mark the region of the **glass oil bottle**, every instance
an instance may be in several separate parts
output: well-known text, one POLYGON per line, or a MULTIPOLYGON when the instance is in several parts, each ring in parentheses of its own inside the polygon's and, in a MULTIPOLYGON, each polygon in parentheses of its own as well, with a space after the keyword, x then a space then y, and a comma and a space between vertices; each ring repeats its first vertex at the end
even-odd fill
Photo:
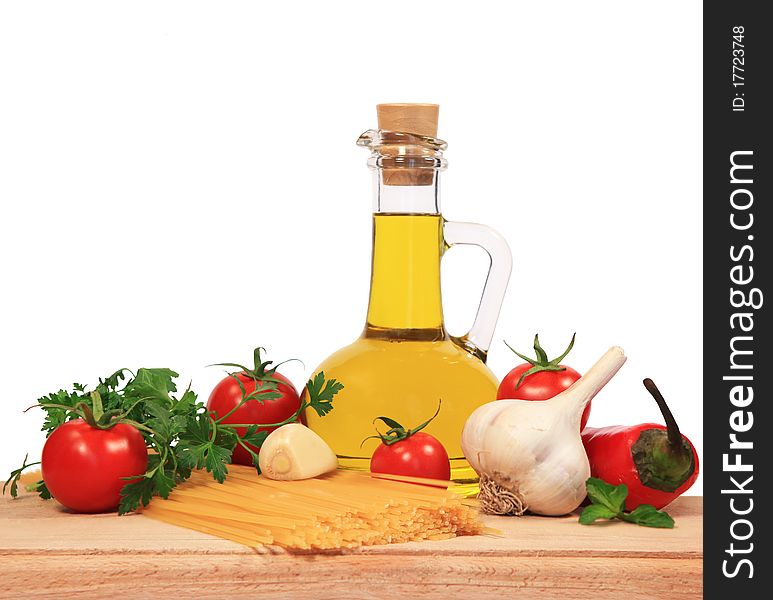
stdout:
POLYGON ((463 424, 475 408, 496 398, 498 380, 484 363, 511 271, 511 254, 505 241, 496 232, 480 224, 447 222, 440 213, 439 174, 447 167, 443 154, 447 143, 436 138, 438 106, 429 104, 378 104, 379 129, 365 132, 357 144, 371 150, 369 165, 374 175, 373 241, 370 297, 365 327, 359 339, 329 356, 317 369, 345 384, 345 388, 335 397, 335 409, 323 418, 308 410, 305 417, 309 426, 331 445, 343 468, 367 470, 378 440, 363 440, 374 433, 373 419, 384 414, 407 427, 413 427, 431 417, 442 399, 440 412, 425 430, 443 442, 451 461, 451 478, 466 491, 477 491, 477 476, 462 455, 460 440, 463 424), (452 337, 445 331, 441 296, 440 263, 445 250, 456 244, 471 244, 483 247, 491 257, 490 269, 474 324, 466 336, 452 337))

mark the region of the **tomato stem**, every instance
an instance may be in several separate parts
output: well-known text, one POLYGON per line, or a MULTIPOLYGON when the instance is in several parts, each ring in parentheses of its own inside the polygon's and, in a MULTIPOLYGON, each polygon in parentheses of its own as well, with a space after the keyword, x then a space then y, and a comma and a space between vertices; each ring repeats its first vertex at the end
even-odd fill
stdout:
POLYGON ((92 390, 89 394, 92 400, 93 410, 92 408, 93 418, 96 423, 100 423, 104 414, 104 410, 102 401, 100 393, 96 390, 92 390))
POLYGON ((534 359, 526 356, 518 352, 505 341, 504 342, 509 349, 519 357, 531 365, 531 368, 523 373, 516 384, 515 389, 519 388, 527 376, 544 371, 565 371, 566 367, 561 366, 560 363, 569 353, 572 349, 576 338, 576 333, 574 333, 568 346, 560 356, 554 359, 550 360, 539 342, 538 334, 535 334, 533 347, 538 358, 534 359))
POLYGON ((99 429, 100 427, 97 422, 92 411, 88 405, 83 402, 81 402, 76 405, 76 408, 82 417, 91 427, 99 429))
POLYGON ((364 439, 359 447, 361 447, 367 439, 379 437, 383 444, 388 446, 408 438, 423 429, 436 418, 439 413, 441 407, 442 399, 439 399, 438 406, 436 412, 427 420, 413 429, 405 430, 405 428, 393 419, 383 416, 376 417, 373 421, 374 424, 378 419, 391 428, 383 435, 376 429, 377 436, 369 436, 364 439))

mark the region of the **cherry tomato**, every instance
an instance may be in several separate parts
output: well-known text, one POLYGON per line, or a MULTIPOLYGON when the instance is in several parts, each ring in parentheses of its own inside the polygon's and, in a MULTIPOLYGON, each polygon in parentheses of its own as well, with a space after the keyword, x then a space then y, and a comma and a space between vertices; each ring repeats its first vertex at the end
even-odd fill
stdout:
POLYGON ((82 419, 74 419, 61 425, 48 437, 42 452, 41 469, 44 482, 54 498, 66 507, 77 512, 94 513, 116 510, 120 501, 120 491, 128 482, 122 478, 142 475, 147 469, 148 455, 144 438, 136 428, 128 424, 120 423, 108 429, 100 429, 92 426, 82 419))
MULTIPOLYGON (((250 399, 222 422, 226 423, 249 424, 259 424, 278 423, 292 416, 300 407, 300 400, 297 390, 287 378, 274 371, 272 377, 281 381, 275 390, 283 395, 279 398, 266 400, 262 405, 257 399, 250 399)), ((208 400, 207 407, 215 417, 225 415, 242 401, 242 390, 233 376, 227 376, 216 385, 208 400)), ((252 456, 242 446, 236 445, 232 457, 233 464, 253 465, 252 456)), ((244 387, 247 394, 254 392, 256 388, 255 380, 245 372, 235 374, 244 387)), ((241 436, 246 432, 246 428, 237 428, 237 433, 241 436)), ((273 431, 277 427, 267 427, 260 430, 273 431)), ((255 453, 260 449, 252 445, 248 445, 255 453)), ((263 383, 259 381, 257 388, 262 387, 263 383)))
POLYGON ((450 464, 448 455, 442 444, 432 435, 422 432, 416 432, 406 438, 389 445, 381 443, 372 455, 370 468, 372 472, 445 480, 450 480, 450 464))
MULTIPOLYGON (((569 353, 574 343, 574 335, 568 347, 562 356, 551 361, 547 357, 546 353, 541 347, 537 336, 535 336, 534 348, 537 355, 537 359, 530 359, 516 352, 520 356, 529 362, 521 364, 512 369, 504 378, 500 384, 497 394, 497 399, 546 400, 555 396, 571 386, 575 382, 581 378, 581 374, 572 368, 559 363, 569 353), (524 377, 528 370, 532 372, 524 377)), ((582 413, 580 429, 584 429, 589 418, 591 407, 590 401, 582 413)))

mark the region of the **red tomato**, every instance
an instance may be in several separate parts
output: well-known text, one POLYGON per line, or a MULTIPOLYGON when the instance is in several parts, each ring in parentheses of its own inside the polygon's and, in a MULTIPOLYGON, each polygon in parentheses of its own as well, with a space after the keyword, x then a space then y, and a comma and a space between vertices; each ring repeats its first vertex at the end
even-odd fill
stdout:
POLYGON ((432 435, 422 432, 417 432, 402 440, 389 445, 383 443, 379 445, 373 454, 370 467, 371 472, 410 476, 415 477, 445 480, 450 480, 450 464, 448 455, 442 444, 432 435))
MULTIPOLYGON (((290 417, 300 408, 300 400, 297 390, 289 380, 280 374, 275 372, 273 377, 282 381, 276 389, 283 397, 265 401, 262 405, 258 400, 253 399, 249 400, 222 422, 226 423, 247 424, 263 424, 280 422, 290 417)), ((216 385, 208 400, 207 407, 215 417, 225 415, 242 401, 242 392, 240 386, 232 376, 227 376, 216 385)), ((237 444, 232 456, 232 463, 247 465, 253 464, 250 454, 241 446, 237 444)), ((255 380, 245 373, 236 374, 248 394, 256 390, 255 380)), ((246 428, 237 428, 237 432, 240 436, 245 433, 246 428)), ((260 448, 249 445, 252 450, 257 453, 260 448)), ((268 427, 261 430, 272 431, 277 427, 268 427)), ((260 381, 258 387, 263 386, 260 381)))
MULTIPOLYGON (((536 335, 534 345, 538 358, 531 363, 523 363, 512 369, 504 378, 500 384, 497 394, 497 399, 546 400, 555 396, 571 386, 575 382, 581 378, 581 374, 572 368, 562 364, 553 364, 557 361, 548 361, 547 357, 539 343, 538 337, 536 335), (545 370, 539 370, 528 375, 518 384, 524 373, 539 366, 545 370)), ((580 427, 581 431, 585 428, 591 411, 590 401, 582 414, 580 427)), ((572 348, 574 341, 574 336, 571 343, 561 358, 565 357, 572 348)))
MULTIPOLYGON (((568 388, 581 377, 580 373, 570 367, 565 367, 565 371, 542 371, 528 375, 517 389, 515 387, 522 374, 533 366, 527 363, 518 366, 511 370, 502 381, 497 391, 497 399, 545 400, 553 397, 568 388)), ((581 431, 585 428, 590 415, 591 403, 589 402, 583 412, 581 419, 581 431)))
POLYGON ((60 425, 48 438, 42 451, 41 468, 43 480, 54 498, 66 507, 77 512, 94 513, 116 510, 120 501, 120 491, 128 482, 121 478, 142 475, 147 469, 148 456, 145 442, 139 431, 131 425, 120 423, 108 429, 99 429, 91 426, 82 419, 75 419, 60 425))

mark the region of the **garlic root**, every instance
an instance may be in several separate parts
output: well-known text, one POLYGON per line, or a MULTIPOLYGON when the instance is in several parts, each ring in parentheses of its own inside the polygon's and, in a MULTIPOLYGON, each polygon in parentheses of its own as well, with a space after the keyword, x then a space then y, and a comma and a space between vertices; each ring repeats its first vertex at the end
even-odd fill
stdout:
POLYGON ((296 480, 312 478, 334 470, 339 466, 336 455, 321 437, 307 427, 299 423, 292 423, 280 427, 269 434, 261 446, 258 458, 259 466, 263 475, 270 479, 279 480, 296 480))
POLYGON ((510 490, 502 486, 485 474, 481 474, 479 481, 479 490, 478 499, 481 510, 485 513, 495 515, 507 516, 511 515, 518 516, 522 516, 528 508, 522 495, 516 490, 510 490))
POLYGON ((627 360, 621 348, 613 347, 577 382, 562 393, 547 401, 498 400, 479 407, 467 420, 462 435, 462 448, 465 456, 481 478, 481 494, 479 498, 482 510, 495 514, 521 514, 527 509, 536 514, 554 516, 566 514, 577 508, 585 497, 585 482, 590 475, 590 466, 581 440, 579 426, 582 412, 587 404, 611 379, 627 360))

